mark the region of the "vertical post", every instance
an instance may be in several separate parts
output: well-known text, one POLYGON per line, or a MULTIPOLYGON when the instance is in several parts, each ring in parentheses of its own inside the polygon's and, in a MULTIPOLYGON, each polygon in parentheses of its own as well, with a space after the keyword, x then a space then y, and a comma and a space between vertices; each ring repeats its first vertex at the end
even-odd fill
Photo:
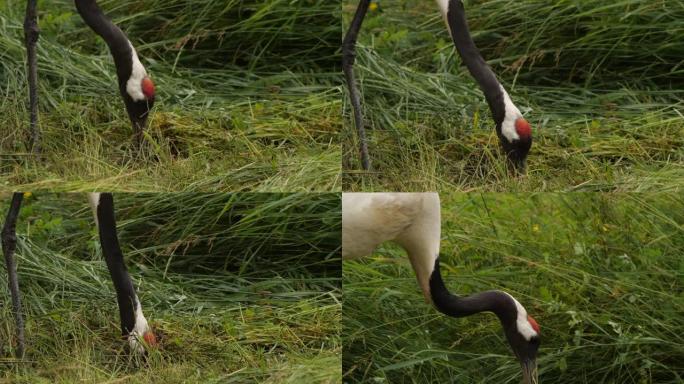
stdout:
POLYGON ((41 151, 41 134, 38 125, 38 109, 37 80, 38 76, 37 71, 37 61, 36 44, 38 40, 40 32, 37 21, 37 0, 28 0, 26 10, 24 23, 25 43, 27 50, 28 80, 29 84, 29 99, 30 121, 30 138, 29 145, 31 150, 34 154, 39 155, 41 151))
POLYGON ((347 33, 343 40, 342 51, 343 56, 342 61, 343 71, 347 81, 354 117, 355 125, 359 134, 360 148, 362 166, 364 170, 369 170, 371 166, 368 152, 366 135, 360 101, 359 93, 353 71, 353 66, 356 56, 355 49, 358 33, 370 4, 370 0, 361 0, 355 14, 347 33))
POLYGON ((1 236, 3 253, 4 253, 9 279, 9 288, 12 300, 13 308, 13 312, 17 328, 17 343, 16 356, 21 359, 24 355, 25 348, 24 331, 24 322, 21 311, 21 301, 18 280, 16 263, 14 259, 14 254, 16 247, 16 223, 23 197, 23 193, 19 192, 15 192, 12 197, 11 205, 6 217, 1 236))

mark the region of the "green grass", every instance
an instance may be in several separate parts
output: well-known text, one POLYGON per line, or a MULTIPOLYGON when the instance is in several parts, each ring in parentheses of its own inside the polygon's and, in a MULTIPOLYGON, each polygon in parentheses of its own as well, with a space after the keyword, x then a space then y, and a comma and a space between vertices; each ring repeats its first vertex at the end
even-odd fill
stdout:
POLYGON ((323 0, 288 2, 277 0, 233 1, 99 1, 102 8, 129 35, 157 87, 157 98, 146 133, 148 145, 140 155, 132 151, 132 129, 119 95, 113 63, 105 43, 82 22, 71 1, 39 1, 39 24, 42 31, 38 45, 40 118, 44 152, 42 162, 29 155, 26 140, 28 135, 27 86, 22 27, 26 2, 12 0, 0 6, 0 166, 0 184, 26 189, 47 189, 65 191, 101 189, 128 191, 236 191, 247 190, 272 191, 327 191, 341 189, 339 132, 342 126, 340 77, 338 59, 340 35, 339 6, 323 0))
MULTIPOLYGON (((345 100, 345 128, 342 136, 343 150, 344 190, 394 190, 417 191, 456 188, 462 190, 495 191, 641 191, 681 190, 684 176, 683 51, 673 36, 684 34, 684 1, 623 1, 608 4, 601 0, 553 1, 469 0, 465 5, 471 31, 478 47, 533 127, 534 143, 529 157, 527 178, 509 177, 498 149, 498 142, 484 97, 457 55, 435 3, 415 0, 382 0, 379 10, 368 13, 360 34, 356 67, 370 140, 369 148, 374 167, 373 172, 361 172, 358 144, 349 102, 345 100)), ((343 14, 347 26, 358 2, 344 1, 343 14)))
MULTIPOLYGON (((91 210, 86 207, 84 195, 36 193, 25 201, 18 224, 18 267, 27 329, 27 355, 21 362, 13 358, 14 327, 9 304, 0 305, 0 382, 27 383, 119 382, 134 383, 295 383, 308 382, 329 383, 341 381, 341 358, 340 203, 339 194, 255 194, 211 195, 190 193, 174 194, 115 194, 120 240, 146 316, 160 339, 160 349, 153 351, 146 363, 131 358, 126 351, 126 342, 121 339, 114 290, 100 252, 91 210)), ((5 268, 0 275, 0 302, 9 303, 5 268)), ((6 210, 9 199, 3 199, 2 210, 6 210)))
MULTIPOLYGON (((684 312, 684 203, 681 194, 610 194, 588 193, 556 194, 455 194, 442 194, 442 234, 441 263, 447 285, 453 293, 466 294, 489 289, 501 289, 513 294, 540 323, 542 340, 539 355, 540 383, 681 383, 684 378, 684 324, 681 317, 684 312)), ((444 316, 425 303, 405 253, 395 246, 387 245, 380 248, 371 259, 343 262, 344 309, 343 314, 343 372, 345 382, 406 383, 517 383, 521 380, 520 368, 506 342, 498 319, 490 313, 459 319, 444 316)))

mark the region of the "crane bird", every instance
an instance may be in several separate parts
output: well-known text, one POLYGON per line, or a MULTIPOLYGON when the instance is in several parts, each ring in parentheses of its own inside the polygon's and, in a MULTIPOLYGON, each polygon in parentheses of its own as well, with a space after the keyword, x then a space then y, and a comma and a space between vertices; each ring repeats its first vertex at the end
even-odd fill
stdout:
POLYGON ((462 298, 449 292, 441 276, 439 260, 441 228, 439 196, 435 193, 342 193, 342 251, 343 259, 352 259, 370 255, 382 242, 391 241, 399 245, 407 252, 411 265, 414 270, 420 287, 426 300, 432 303, 437 310, 452 317, 463 317, 486 311, 496 314, 501 323, 508 342, 521 365, 525 384, 534 384, 538 383, 536 360, 537 351, 540 344, 540 330, 536 321, 514 297, 504 291, 494 290, 476 293, 462 298))
MULTIPOLYGON (((126 267, 118 239, 115 216, 114 201, 111 193, 89 193, 88 199, 94 214, 103 255, 116 292, 120 318, 122 336, 127 339, 131 352, 138 354, 144 354, 146 346, 153 347, 157 345, 156 337, 143 314, 141 305, 126 267)), ((2 247, 8 269, 10 292, 13 304, 13 311, 17 328, 17 344, 16 355, 21 358, 24 354, 25 349, 24 330, 24 323, 21 311, 21 304, 16 265, 14 254, 16 247, 16 224, 24 193, 16 192, 13 196, 1 234, 2 247)))
MULTIPOLYGON (((107 18, 94 0, 74 0, 78 12, 87 25, 106 42, 113 58, 117 74, 119 90, 133 128, 135 144, 140 147, 143 137, 143 130, 146 125, 149 112, 153 106, 155 98, 155 85, 147 73, 135 49, 122 30, 107 18)), ((37 65, 36 46, 39 36, 39 30, 37 20, 36 0, 28 0, 24 24, 25 42, 27 48, 28 66, 30 119, 31 123, 31 143, 34 153, 40 153, 40 132, 38 126, 37 65)))
MULTIPOLYGON (((437 0, 438 4, 460 57, 479 86, 484 94, 492 115, 501 147, 513 169, 522 174, 526 169, 526 159, 532 143, 532 135, 530 125, 513 102, 507 92, 497 79, 494 73, 482 57, 470 34, 462 1, 458 0, 437 0)), ((359 135, 361 159, 363 168, 368 170, 371 166, 358 89, 353 71, 353 65, 355 61, 355 49, 358 33, 372 0, 360 0, 356 11, 343 42, 343 70, 347 81, 354 117, 355 125, 359 135)))

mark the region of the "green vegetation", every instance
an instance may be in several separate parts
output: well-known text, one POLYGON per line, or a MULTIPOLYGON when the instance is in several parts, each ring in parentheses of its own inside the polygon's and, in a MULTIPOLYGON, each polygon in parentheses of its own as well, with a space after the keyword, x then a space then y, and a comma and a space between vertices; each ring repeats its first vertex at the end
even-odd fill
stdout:
POLYGON ((27 150, 28 125, 26 63, 22 28, 26 1, 11 0, 0 5, 0 131, 0 184, 28 190, 47 189, 67 191, 101 189, 127 191, 162 191, 193 190, 328 191, 340 188, 340 160, 341 98, 339 66, 340 4, 323 0, 291 2, 277 0, 225 1, 206 0, 98 1, 103 9, 129 36, 157 87, 157 98, 146 133, 148 145, 140 155, 132 149, 132 129, 118 92, 113 62, 105 43, 83 23, 71 0, 39 1, 39 24, 42 31, 38 45, 40 117, 44 152, 42 162, 32 157, 27 150))
MULTIPOLYGON (((684 48, 677 36, 684 34, 684 3, 680 1, 552 1, 465 0, 467 17, 475 42, 533 128, 534 140, 528 163, 528 177, 516 178, 507 175, 485 99, 456 53, 435 2, 417 0, 381 0, 378 10, 369 12, 360 33, 356 69, 362 95, 374 169, 369 173, 361 171, 356 133, 351 118, 351 105, 345 100, 345 127, 342 139, 345 176, 344 190, 395 190, 418 191, 454 188, 462 190, 513 191, 610 190, 614 191, 681 190, 684 177, 684 92, 684 48)), ((346 26, 350 23, 357 1, 345 1, 343 11, 346 26)))
MULTIPOLYGON (((100 249, 92 215, 82 194, 35 194, 25 201, 18 224, 18 267, 27 327, 27 356, 21 362, 12 358, 13 322, 9 305, 0 305, 0 382, 23 383, 123 382, 128 383, 264 383, 340 382, 341 374, 340 207, 339 194, 256 194, 210 195, 187 193, 179 194, 115 194, 120 240, 145 313, 160 341, 160 349, 152 351, 146 363, 132 359, 126 351, 127 343, 121 339, 115 295, 100 249)), ((9 303, 6 272, 0 273, 0 302, 9 303)), ((5 212, 10 199, 4 198, 0 207, 5 212)))
MULTIPOLYGON (((639 383, 681 383, 684 378, 684 257, 684 201, 681 194, 605 194, 593 193, 551 194, 527 195, 505 194, 442 194, 442 235, 441 268, 451 292, 463 295, 489 289, 503 289, 516 297, 540 323, 542 339, 539 355, 540 383, 639 383)), ((394 246, 383 246, 370 259, 343 262, 344 309, 343 318, 343 371, 345 382, 406 383, 518 383, 521 379, 520 368, 506 342, 497 318, 490 313, 459 319, 444 316, 425 303, 405 253, 394 246)))

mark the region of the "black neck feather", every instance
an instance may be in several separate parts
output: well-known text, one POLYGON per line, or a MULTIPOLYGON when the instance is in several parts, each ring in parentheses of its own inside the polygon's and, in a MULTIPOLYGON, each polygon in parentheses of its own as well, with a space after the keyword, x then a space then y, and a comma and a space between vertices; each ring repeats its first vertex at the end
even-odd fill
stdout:
POLYGON ((503 93, 499 82, 491 69, 482 57, 470 34, 466 18, 463 3, 459 0, 450 0, 447 15, 447 20, 455 46, 464 63, 473 77, 478 83, 485 96, 494 120, 498 127, 503 121, 505 116, 505 106, 503 93))

